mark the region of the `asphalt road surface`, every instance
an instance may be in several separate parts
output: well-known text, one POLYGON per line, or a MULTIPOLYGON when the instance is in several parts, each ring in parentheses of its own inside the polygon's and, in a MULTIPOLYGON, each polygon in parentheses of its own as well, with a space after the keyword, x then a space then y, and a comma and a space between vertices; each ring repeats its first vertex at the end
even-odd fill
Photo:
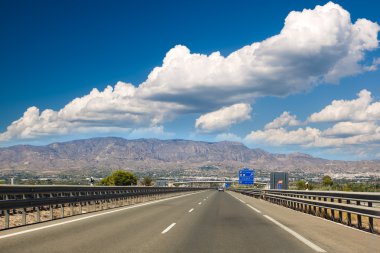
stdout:
MULTIPOLYGON (((291 226, 280 221, 281 211, 273 211, 278 206, 268 203, 260 205, 261 202, 249 203, 237 194, 210 190, 168 199, 78 216, 45 223, 32 225, 0 232, 0 253, 16 253, 72 252, 76 253, 89 252, 181 252, 228 252, 341 252, 355 252, 343 247, 335 251, 331 242, 331 238, 321 239, 321 235, 316 235, 317 243, 311 233, 303 234, 296 224, 291 226)), ((351 229, 345 228, 349 233, 353 231, 364 237, 368 236, 368 242, 374 245, 368 246, 364 245, 364 249, 372 250, 377 248, 380 244, 380 237, 351 229)), ((342 226, 329 222, 326 229, 333 229, 342 226)), ((305 215, 295 213, 295 217, 305 215)))

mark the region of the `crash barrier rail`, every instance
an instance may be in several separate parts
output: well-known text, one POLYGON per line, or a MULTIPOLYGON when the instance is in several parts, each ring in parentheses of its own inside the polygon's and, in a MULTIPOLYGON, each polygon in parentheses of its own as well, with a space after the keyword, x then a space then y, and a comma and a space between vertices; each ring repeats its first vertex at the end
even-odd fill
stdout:
POLYGON ((89 212, 118 207, 161 198, 185 192, 201 190, 205 188, 175 187, 138 187, 116 186, 0 186, 0 230, 45 221, 76 215, 89 212))
POLYGON ((379 229, 380 223, 380 193, 358 192, 321 191, 309 191, 287 190, 264 190, 242 189, 237 189, 233 191, 246 195, 258 198, 296 210, 313 215, 318 216, 353 227, 371 232, 372 233, 380 233, 379 229), (363 223, 364 217, 366 220, 366 227, 363 223), (377 222, 375 227, 374 222, 377 222))

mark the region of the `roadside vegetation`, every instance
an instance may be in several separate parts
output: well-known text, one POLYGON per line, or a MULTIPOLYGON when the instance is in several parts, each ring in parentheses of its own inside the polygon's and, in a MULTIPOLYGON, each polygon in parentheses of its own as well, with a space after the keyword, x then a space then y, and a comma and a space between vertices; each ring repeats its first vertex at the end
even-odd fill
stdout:
POLYGON ((99 183, 99 185, 110 186, 126 186, 137 185, 138 177, 132 173, 122 170, 119 170, 112 172, 112 174, 102 179, 99 183))
POLYGON ((304 180, 300 180, 290 183, 289 189, 304 190, 313 190, 330 191, 328 190, 335 191, 342 191, 365 192, 380 192, 380 181, 374 182, 352 182, 341 180, 334 181, 331 177, 326 175, 321 180, 319 183, 315 182, 308 182, 304 180))
POLYGON ((143 183, 141 184, 145 186, 149 186, 153 185, 153 181, 151 177, 150 176, 147 176, 143 177, 143 179, 141 183, 143 183))

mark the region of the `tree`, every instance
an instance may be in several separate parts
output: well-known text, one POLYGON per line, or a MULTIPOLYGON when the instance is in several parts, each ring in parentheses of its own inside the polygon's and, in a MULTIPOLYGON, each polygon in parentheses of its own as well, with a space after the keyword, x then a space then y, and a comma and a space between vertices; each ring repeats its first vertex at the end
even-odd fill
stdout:
POLYGON ((146 175, 143 179, 142 184, 143 182, 143 185, 147 186, 151 186, 152 185, 152 181, 153 181, 151 177, 147 176, 146 175))
POLYGON ((118 171, 114 171, 110 176, 106 176, 108 177, 102 179, 100 183, 101 185, 118 186, 123 186, 136 185, 137 183, 138 178, 133 173, 121 170, 116 170, 118 171))
POLYGON ((108 176, 104 178, 100 181, 100 185, 107 185, 105 186, 115 185, 114 182, 114 181, 112 176, 108 176))
POLYGON ((333 185, 333 181, 331 177, 327 175, 323 177, 322 180, 322 184, 325 186, 331 186, 333 185))
POLYGON ((298 190, 305 190, 306 188, 306 182, 304 180, 300 180, 296 182, 297 191, 298 190))

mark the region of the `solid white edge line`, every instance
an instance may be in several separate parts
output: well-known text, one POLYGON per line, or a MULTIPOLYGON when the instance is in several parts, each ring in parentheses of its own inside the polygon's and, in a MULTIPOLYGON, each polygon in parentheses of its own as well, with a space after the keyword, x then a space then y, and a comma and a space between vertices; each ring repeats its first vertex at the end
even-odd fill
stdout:
MULTIPOLYGON (((307 213, 300 212, 296 210, 291 209, 284 206, 282 206, 276 205, 270 202, 268 202, 262 199, 257 199, 261 202, 265 202, 266 203, 275 205, 277 207, 282 208, 286 208, 286 210, 310 217, 316 218, 321 220, 321 221, 330 223, 332 224, 341 226, 348 229, 354 230, 354 231, 377 237, 380 237, 380 235, 368 232, 364 230, 360 230, 356 228, 348 226, 344 224, 338 223, 334 221, 317 216, 311 215, 307 213)), ((237 199, 239 199, 238 198, 232 195, 232 193, 229 193, 231 196, 237 199)))
MULTIPOLYGON (((380 237, 380 235, 363 230, 358 229, 354 227, 349 226, 345 224, 339 223, 335 221, 330 220, 319 216, 311 215, 307 213, 302 212, 288 208, 286 209, 289 210, 298 214, 304 215, 310 217, 316 218, 321 220, 321 221, 330 223, 336 225, 338 225, 344 228, 353 230, 357 232, 363 233, 367 235, 378 237, 380 237)), ((285 206, 277 206, 280 207, 286 208, 285 206)), ((267 202, 270 203, 272 202, 267 202)))
POLYGON ((230 195, 241 202, 245 204, 253 210, 258 213, 260 213, 262 212, 249 204, 240 199, 236 197, 231 194, 230 195))
POLYGON ((191 213, 194 209, 195 208, 192 208, 187 212, 191 213))
POLYGON ((176 223, 173 223, 166 228, 166 229, 161 232, 161 234, 163 234, 167 233, 170 229, 176 225, 176 223))
POLYGON ((245 204, 247 203, 237 197, 232 195, 232 194, 229 193, 230 195, 231 196, 243 203, 245 204))
POLYGON ((281 228, 283 229, 305 244, 317 252, 326 252, 326 251, 310 241, 305 238, 296 232, 282 224, 276 220, 271 217, 267 215, 263 215, 263 216, 277 225, 281 228))
POLYGON ((19 235, 32 232, 41 230, 49 228, 67 224, 96 217, 108 214, 122 211, 135 208, 165 201, 178 198, 187 196, 200 193, 205 191, 201 191, 199 192, 191 193, 178 196, 171 197, 169 198, 152 201, 145 203, 125 207, 121 208, 117 208, 117 209, 105 212, 95 214, 88 216, 62 222, 44 226, 22 231, 17 232, 0 236, 0 239, 2 239, 19 235))
POLYGON ((260 213, 262 212, 249 204, 246 204, 247 206, 253 210, 258 213, 260 213))

